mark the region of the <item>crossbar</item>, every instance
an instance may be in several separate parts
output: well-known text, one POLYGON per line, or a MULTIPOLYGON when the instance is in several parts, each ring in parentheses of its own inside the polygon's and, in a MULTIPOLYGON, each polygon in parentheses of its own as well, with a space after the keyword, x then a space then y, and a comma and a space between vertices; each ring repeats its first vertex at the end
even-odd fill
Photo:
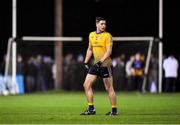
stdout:
POLYGON ((139 36, 135 37, 113 37, 113 41, 150 41, 154 40, 154 37, 147 37, 149 36, 145 37, 147 36, 143 37, 137 37, 139 36))
POLYGON ((38 36, 23 36, 22 39, 24 41, 81 41, 84 39, 81 37, 52 37, 38 36))
MULTIPOLYGON (((48 37, 44 36, 23 36, 22 39, 24 41, 83 41, 83 38, 81 37, 52 37, 46 36, 48 37)), ((144 36, 146 37, 113 37, 113 41, 150 41, 154 40, 154 37, 150 37, 146 36, 148 37, 144 36)))

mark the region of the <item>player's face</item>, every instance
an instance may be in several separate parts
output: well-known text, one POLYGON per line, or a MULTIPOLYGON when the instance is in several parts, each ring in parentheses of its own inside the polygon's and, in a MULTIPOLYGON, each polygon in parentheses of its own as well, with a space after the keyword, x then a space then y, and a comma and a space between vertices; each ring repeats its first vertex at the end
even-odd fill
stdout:
POLYGON ((102 20, 100 21, 96 24, 97 30, 99 32, 104 32, 106 28, 106 21, 102 20))
POLYGON ((138 61, 141 60, 141 55, 139 53, 135 55, 135 59, 138 61))

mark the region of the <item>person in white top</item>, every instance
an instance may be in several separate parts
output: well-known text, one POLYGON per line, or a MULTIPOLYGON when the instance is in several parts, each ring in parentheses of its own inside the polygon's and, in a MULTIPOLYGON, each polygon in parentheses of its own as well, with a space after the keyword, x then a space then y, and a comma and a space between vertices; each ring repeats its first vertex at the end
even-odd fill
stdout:
POLYGON ((165 87, 164 85, 165 92, 171 92, 175 91, 176 87, 176 80, 178 76, 178 69, 179 65, 177 59, 172 55, 168 56, 168 57, 164 59, 163 64, 163 68, 165 72, 165 87))
POLYGON ((125 68, 127 80, 127 89, 129 90, 133 90, 134 89, 132 83, 133 71, 132 64, 134 60, 134 56, 132 55, 128 61, 126 63, 125 68))

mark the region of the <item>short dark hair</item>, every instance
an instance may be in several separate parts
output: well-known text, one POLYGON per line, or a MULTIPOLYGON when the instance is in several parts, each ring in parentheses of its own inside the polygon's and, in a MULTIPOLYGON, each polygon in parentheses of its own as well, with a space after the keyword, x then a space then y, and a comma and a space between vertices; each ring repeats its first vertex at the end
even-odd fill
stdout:
POLYGON ((96 17, 96 23, 100 22, 102 20, 106 21, 107 20, 103 17, 96 17))

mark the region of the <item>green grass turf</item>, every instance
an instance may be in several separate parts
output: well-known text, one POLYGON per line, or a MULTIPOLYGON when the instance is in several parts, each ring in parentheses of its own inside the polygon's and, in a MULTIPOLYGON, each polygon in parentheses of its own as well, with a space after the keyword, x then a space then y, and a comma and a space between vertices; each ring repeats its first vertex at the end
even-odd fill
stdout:
POLYGON ((105 116, 104 114, 111 110, 108 98, 107 93, 95 92, 95 103, 97 115, 93 116, 80 116, 79 114, 86 109, 86 100, 83 92, 49 92, 47 93, 37 93, 33 94, 17 96, 0 96, 0 123, 7 124, 15 124, 13 123, 20 124, 26 123, 33 124, 31 123, 39 124, 37 123, 48 124, 52 123, 57 124, 63 123, 74 124, 116 124, 123 123, 123 124, 127 123, 129 124, 134 123, 138 124, 143 123, 157 123, 159 124, 164 123, 168 124, 172 123, 176 124, 180 123, 180 93, 168 94, 151 94, 129 93, 117 93, 118 103, 118 108, 120 115, 115 117, 109 116, 105 116))

